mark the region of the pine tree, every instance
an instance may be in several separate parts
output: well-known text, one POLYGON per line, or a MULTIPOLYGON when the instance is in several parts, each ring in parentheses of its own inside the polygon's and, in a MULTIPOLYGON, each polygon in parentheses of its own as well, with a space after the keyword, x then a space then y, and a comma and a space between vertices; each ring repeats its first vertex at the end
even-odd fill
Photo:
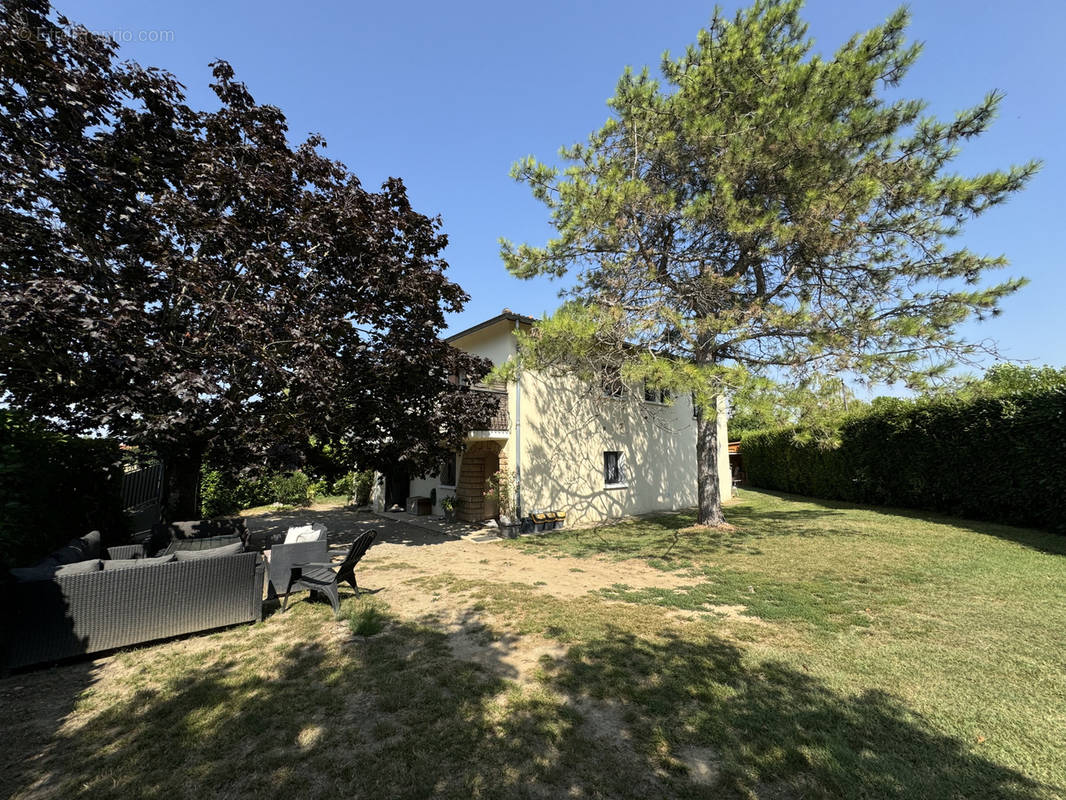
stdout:
POLYGON ((645 379, 679 393, 692 392, 698 403, 699 522, 709 525, 724 521, 714 471, 717 450, 714 397, 759 375, 855 374, 869 380, 920 386, 978 348, 956 334, 961 321, 998 313, 1000 301, 1025 283, 1017 278, 986 286, 984 273, 1007 263, 1003 256, 979 255, 954 242, 966 222, 1019 191, 1040 166, 1037 162, 967 177, 947 171, 963 143, 987 130, 1003 97, 996 91, 946 123, 929 116, 921 99, 885 99, 883 91, 898 86, 922 49, 905 41, 908 13, 902 8, 876 28, 852 38, 827 59, 815 53, 796 0, 761 0, 728 21, 718 11, 681 58, 662 57, 662 82, 626 69, 609 104, 613 116, 585 142, 562 149, 564 170, 528 158, 516 164, 512 174, 548 207, 557 236, 541 247, 500 242, 505 265, 517 277, 574 275, 570 302, 521 345, 529 364, 586 365, 591 357, 624 364, 627 380, 645 379))

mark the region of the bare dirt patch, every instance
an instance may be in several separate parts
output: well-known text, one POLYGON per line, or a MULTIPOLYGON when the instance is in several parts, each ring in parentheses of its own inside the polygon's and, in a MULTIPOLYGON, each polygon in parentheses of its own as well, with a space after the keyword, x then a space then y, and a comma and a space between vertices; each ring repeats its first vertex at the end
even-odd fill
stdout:
POLYGON ((541 637, 511 633, 489 610, 472 604, 466 596, 443 589, 427 591, 416 579, 446 574, 465 581, 480 581, 499 584, 518 584, 532 591, 558 598, 577 598, 620 583, 635 588, 690 586, 699 580, 651 568, 638 561, 614 561, 595 559, 549 558, 530 555, 488 543, 438 538, 426 546, 412 546, 406 536, 401 542, 386 534, 382 542, 373 546, 360 566, 360 585, 381 590, 379 595, 399 617, 433 625, 447 633, 455 657, 478 664, 505 678, 524 684, 532 680, 544 659, 563 659, 566 648, 541 637))
POLYGON ((690 781, 700 785, 713 785, 717 783, 720 770, 720 761, 714 750, 704 747, 687 747, 679 750, 675 757, 686 767, 690 781))
POLYGON ((481 543, 449 536, 392 519, 341 508, 271 511, 248 517, 251 532, 281 533, 290 525, 318 522, 326 525, 332 553, 339 557, 357 534, 374 528, 379 536, 356 570, 360 586, 373 591, 402 620, 427 624, 447 634, 454 655, 461 660, 473 662, 509 680, 525 684, 533 679, 544 660, 564 658, 565 648, 541 637, 510 632, 493 614, 491 608, 483 608, 461 592, 424 588, 417 579, 445 575, 461 580, 521 586, 530 591, 570 600, 620 584, 636 589, 695 585, 701 578, 659 570, 637 560, 623 561, 592 558, 579 559, 528 554, 490 542, 481 543))
POLYGON ((541 669, 545 659, 556 660, 565 657, 565 648, 555 643, 536 636, 527 635, 523 636, 511 633, 489 634, 487 628, 475 622, 467 622, 449 631, 449 642, 454 658, 475 663, 510 680, 520 683, 527 683, 534 679, 535 673, 541 669))
POLYGON ((557 597, 574 598, 622 583, 636 589, 656 587, 673 588, 698 584, 701 579, 655 569, 635 560, 627 561, 588 558, 540 557, 497 546, 492 543, 480 544, 462 540, 440 541, 432 547, 414 548, 386 541, 373 547, 364 561, 362 574, 368 586, 389 585, 405 581, 414 576, 449 574, 463 579, 502 583, 523 583, 535 591, 543 591, 557 597))

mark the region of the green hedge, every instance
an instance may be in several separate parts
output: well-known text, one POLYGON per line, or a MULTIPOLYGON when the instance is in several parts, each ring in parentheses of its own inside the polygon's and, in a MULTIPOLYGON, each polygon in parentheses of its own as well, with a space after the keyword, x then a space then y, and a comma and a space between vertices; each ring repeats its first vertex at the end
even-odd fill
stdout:
POLYGON ((119 541, 129 532, 122 511, 122 471, 118 446, 114 441, 74 437, 57 433, 15 411, 0 409, 0 568, 31 564, 71 539, 95 529, 101 530, 106 544, 119 541))
POLYGON ((240 510, 274 503, 277 497, 271 476, 243 479, 224 471, 205 467, 201 474, 201 512, 203 517, 207 518, 231 514, 240 510))
POLYGON ((748 482, 754 486, 794 493, 857 502, 932 510, 958 516, 1066 531, 1066 389, 1058 389, 997 397, 881 401, 870 411, 842 423, 839 447, 828 450, 795 441, 795 430, 765 431, 744 437, 742 451, 748 482))

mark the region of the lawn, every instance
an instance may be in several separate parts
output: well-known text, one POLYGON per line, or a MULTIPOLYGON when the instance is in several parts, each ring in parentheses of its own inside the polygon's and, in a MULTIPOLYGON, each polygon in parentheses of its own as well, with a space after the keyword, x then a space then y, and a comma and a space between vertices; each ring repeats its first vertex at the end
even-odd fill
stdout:
POLYGON ((0 681, 6 745, 0 787, 13 797, 473 797, 1066 798, 1066 591, 1066 538, 1018 529, 745 491, 728 510, 734 533, 692 533, 692 516, 683 514, 481 546, 466 572, 416 569, 413 562, 369 556, 361 585, 387 586, 376 595, 345 599, 339 623, 324 605, 301 602, 261 623, 124 652, 110 658, 10 676, 0 681), (548 574, 589 581, 587 595, 567 596, 548 574), (527 580, 499 580, 498 564, 531 569, 527 580), (596 581, 606 562, 630 580, 596 581), (411 606, 403 597, 417 597, 432 613, 411 606), (516 671, 515 653, 533 661, 516 671))

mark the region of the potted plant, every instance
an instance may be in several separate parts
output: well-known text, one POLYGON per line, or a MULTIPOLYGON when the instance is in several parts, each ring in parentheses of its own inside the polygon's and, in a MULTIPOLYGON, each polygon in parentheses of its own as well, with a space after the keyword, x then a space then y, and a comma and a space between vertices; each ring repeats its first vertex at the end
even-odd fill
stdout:
POLYGON ((490 477, 487 482, 487 488, 484 494, 486 500, 495 503, 497 507, 497 519, 501 534, 510 538, 515 538, 518 533, 518 522, 513 516, 513 500, 515 493, 514 479, 510 470, 505 468, 499 470, 490 477))
POLYGON ((440 504, 443 510, 445 520, 449 522, 454 522, 456 518, 456 514, 457 500, 453 495, 449 495, 441 499, 440 504))

